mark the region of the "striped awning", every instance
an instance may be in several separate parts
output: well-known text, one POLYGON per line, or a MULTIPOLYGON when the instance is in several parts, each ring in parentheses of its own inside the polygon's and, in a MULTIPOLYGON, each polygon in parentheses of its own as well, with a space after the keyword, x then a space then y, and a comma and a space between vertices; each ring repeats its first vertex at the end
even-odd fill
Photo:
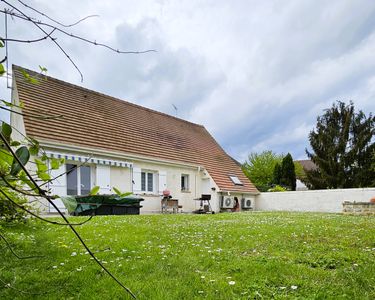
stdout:
POLYGON ((130 168, 134 165, 130 162, 119 160, 114 160, 110 159, 91 156, 86 156, 75 154, 62 153, 60 152, 45 151, 46 155, 51 158, 63 158, 67 161, 70 161, 85 162, 89 163, 113 166, 128 168, 130 168))

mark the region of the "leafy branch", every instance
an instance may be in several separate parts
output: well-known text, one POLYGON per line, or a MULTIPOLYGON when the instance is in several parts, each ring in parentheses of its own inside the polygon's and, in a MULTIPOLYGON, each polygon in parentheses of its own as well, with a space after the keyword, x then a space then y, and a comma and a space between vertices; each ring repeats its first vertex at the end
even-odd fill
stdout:
MULTIPOLYGON (((57 206, 52 200, 50 195, 47 195, 46 191, 39 186, 33 177, 26 168, 25 165, 29 159, 30 155, 27 148, 23 147, 19 148, 15 151, 11 147, 9 142, 10 138, 10 133, 8 127, 4 126, 7 128, 6 135, 2 132, 0 132, 0 138, 6 148, 12 155, 14 159, 12 164, 11 173, 16 174, 22 170, 26 175, 28 179, 35 187, 39 195, 48 201, 54 208, 62 218, 67 226, 71 229, 77 238, 84 247, 89 254, 100 267, 114 280, 126 291, 136 300, 136 297, 131 290, 124 285, 102 264, 91 250, 84 241, 80 235, 74 227, 60 210, 57 206)), ((16 203, 2 190, 0 191, 10 202, 16 203)), ((40 217, 35 214, 32 214, 36 217, 40 219, 40 217)), ((26 209, 21 205, 17 204, 21 208, 26 209)), ((48 220, 44 219, 44 221, 53 222, 48 220)))

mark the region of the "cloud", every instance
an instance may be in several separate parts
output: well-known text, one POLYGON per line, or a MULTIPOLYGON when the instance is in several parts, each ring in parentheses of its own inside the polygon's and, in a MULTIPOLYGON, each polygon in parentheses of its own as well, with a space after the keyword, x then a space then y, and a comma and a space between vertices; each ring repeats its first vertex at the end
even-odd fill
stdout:
MULTIPOLYGON (((353 2, 337 0, 329 1, 205 1, 121 1, 85 1, 75 2, 38 0, 38 7, 59 19, 69 18, 68 23, 85 15, 99 13, 101 17, 82 23, 74 32, 106 43, 120 49, 133 50, 157 49, 157 52, 140 55, 119 55, 94 46, 88 46, 75 40, 58 37, 84 73, 86 87, 174 115, 172 104, 178 106, 178 116, 204 125, 230 155, 241 161, 252 151, 272 150, 279 153, 291 152, 294 157, 301 159, 308 144, 308 132, 314 127, 317 117, 336 100, 353 101, 357 109, 361 109, 367 114, 375 111, 375 2, 363 0, 353 2)), ((80 85, 78 74, 57 50, 43 45, 12 46, 11 59, 16 63, 35 69, 41 64, 47 66, 51 75, 80 85)), ((18 25, 12 28, 14 34, 29 33, 18 25)))
POLYGON ((173 103, 178 109, 178 117, 189 118, 190 112, 199 102, 204 101, 221 82, 225 80, 225 76, 219 72, 209 67, 204 57, 191 52, 188 48, 171 49, 163 38, 163 32, 156 20, 147 18, 143 20, 134 27, 125 22, 117 27, 114 43, 123 49, 131 49, 142 50, 155 49, 156 52, 137 55, 131 55, 116 56, 109 53, 104 53, 100 60, 89 68, 88 75, 91 85, 98 86, 106 92, 126 100, 170 114, 174 114, 173 103), (97 76, 97 69, 101 70, 101 76, 97 76))
POLYGON ((237 56, 244 59, 233 66, 227 84, 214 91, 218 95, 223 95, 228 99, 217 102, 214 95, 195 109, 197 119, 210 109, 212 113, 206 124, 222 142, 227 150, 240 160, 247 156, 243 153, 268 149, 280 152, 292 152, 296 157, 304 156, 304 150, 308 145, 308 132, 313 128, 317 116, 334 101, 339 99, 346 101, 352 99, 368 112, 374 110, 374 102, 369 100, 362 101, 352 96, 357 94, 356 90, 363 89, 368 84, 368 78, 373 76, 375 59, 371 56, 374 50, 374 5, 367 2, 359 6, 337 1, 324 5, 324 9, 312 2, 297 2, 290 1, 282 8, 272 4, 259 7, 249 14, 248 23, 255 25, 250 28, 242 18, 238 18, 243 26, 250 29, 253 36, 243 42, 252 42, 256 45, 256 50, 250 51, 247 56, 237 56), (264 18, 257 18, 253 14, 259 14, 264 18), (292 139, 286 138, 288 134, 294 136, 292 139), (241 72, 240 80, 235 76, 241 72), (218 119, 226 121, 218 123, 218 119), (295 132, 301 128, 305 130, 295 132))

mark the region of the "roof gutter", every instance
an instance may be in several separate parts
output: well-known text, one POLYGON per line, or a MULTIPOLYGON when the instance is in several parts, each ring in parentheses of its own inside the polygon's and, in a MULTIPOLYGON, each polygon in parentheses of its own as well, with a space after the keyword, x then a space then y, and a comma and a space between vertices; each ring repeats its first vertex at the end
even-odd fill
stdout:
POLYGON ((255 195, 259 195, 260 193, 259 191, 255 192, 246 191, 242 191, 228 190, 221 190, 218 192, 225 193, 229 193, 246 194, 255 195))

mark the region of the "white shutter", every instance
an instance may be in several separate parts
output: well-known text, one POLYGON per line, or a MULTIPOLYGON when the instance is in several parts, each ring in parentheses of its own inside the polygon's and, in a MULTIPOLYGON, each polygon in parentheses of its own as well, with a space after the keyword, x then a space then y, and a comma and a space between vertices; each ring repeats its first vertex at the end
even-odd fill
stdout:
POLYGON ((133 168, 133 193, 140 193, 141 191, 141 168, 133 168))
POLYGON ((159 181, 158 179, 159 189, 158 187, 159 192, 158 192, 161 196, 163 193, 163 192, 167 187, 166 175, 167 175, 166 171, 159 171, 159 181))
POLYGON ((110 166, 102 165, 97 165, 96 172, 96 185, 100 187, 99 193, 102 194, 109 194, 111 193, 110 178, 110 166))
MULTIPOLYGON (((48 187, 51 195, 66 196, 67 194, 67 181, 65 172, 66 172, 66 164, 62 164, 59 169, 55 170, 50 169, 49 174, 50 172, 51 179, 58 177, 58 178, 49 183, 48 187), (59 177, 57 176, 62 175, 59 177)), ((56 200, 52 200, 61 211, 65 212, 67 210, 66 209, 63 203, 60 199, 54 199, 56 200)), ((49 211, 52 212, 57 212, 57 211, 50 203, 49 205, 49 211)))

